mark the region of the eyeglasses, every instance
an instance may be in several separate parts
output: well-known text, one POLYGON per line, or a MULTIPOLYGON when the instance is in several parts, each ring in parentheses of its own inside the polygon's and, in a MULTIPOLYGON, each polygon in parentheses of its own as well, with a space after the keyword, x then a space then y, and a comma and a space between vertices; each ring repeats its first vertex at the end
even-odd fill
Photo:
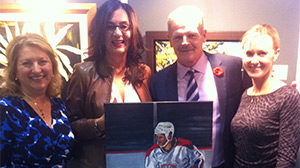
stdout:
POLYGON ((116 30, 117 26, 121 32, 125 32, 129 30, 130 29, 130 25, 128 24, 122 24, 116 25, 112 24, 108 24, 106 27, 107 30, 111 32, 114 32, 116 30))

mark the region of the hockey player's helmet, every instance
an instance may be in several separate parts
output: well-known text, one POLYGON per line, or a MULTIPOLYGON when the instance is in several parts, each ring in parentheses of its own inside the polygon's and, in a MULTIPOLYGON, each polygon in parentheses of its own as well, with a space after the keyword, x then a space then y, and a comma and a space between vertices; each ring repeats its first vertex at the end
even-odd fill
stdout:
POLYGON ((174 125, 170 122, 162 122, 158 123, 154 131, 154 134, 164 134, 167 139, 168 140, 169 140, 169 141, 173 139, 174 134, 175 130, 174 125), (171 136, 170 139, 169 139, 169 135, 171 132, 171 136))

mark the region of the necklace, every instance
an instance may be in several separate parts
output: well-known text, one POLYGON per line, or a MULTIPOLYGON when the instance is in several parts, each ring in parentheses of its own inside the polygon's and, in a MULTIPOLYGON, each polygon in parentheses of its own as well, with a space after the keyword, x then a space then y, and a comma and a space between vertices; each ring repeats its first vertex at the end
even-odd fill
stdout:
POLYGON ((38 109, 39 113, 40 113, 42 118, 45 119, 45 116, 43 112, 43 109, 41 108, 40 107, 36 102, 33 102, 34 104, 38 109))
POLYGON ((43 119, 47 118, 45 116, 45 114, 43 108, 40 107, 37 102, 35 102, 32 98, 28 97, 23 98, 26 100, 29 100, 26 102, 28 102, 34 105, 34 106, 31 107, 37 112, 35 113, 38 113, 41 117, 43 119))

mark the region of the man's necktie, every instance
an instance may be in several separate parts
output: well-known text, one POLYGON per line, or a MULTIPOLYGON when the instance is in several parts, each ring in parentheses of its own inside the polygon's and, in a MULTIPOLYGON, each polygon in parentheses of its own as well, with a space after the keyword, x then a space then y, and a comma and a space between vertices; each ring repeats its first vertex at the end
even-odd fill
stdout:
POLYGON ((195 81, 194 74, 195 72, 193 70, 189 70, 187 73, 187 76, 189 76, 189 78, 187 86, 187 90, 186 101, 198 101, 199 99, 199 92, 196 80, 195 81))

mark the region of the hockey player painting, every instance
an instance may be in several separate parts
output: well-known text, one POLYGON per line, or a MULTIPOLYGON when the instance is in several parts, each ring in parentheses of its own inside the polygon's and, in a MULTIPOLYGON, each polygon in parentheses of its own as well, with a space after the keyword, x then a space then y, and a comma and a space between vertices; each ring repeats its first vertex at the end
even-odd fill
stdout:
POLYGON ((175 130, 174 125, 170 122, 159 122, 155 128, 154 133, 156 137, 157 144, 153 145, 147 152, 145 159, 145 168, 198 168, 202 168, 204 163, 204 155, 193 145, 191 141, 179 138, 174 137, 175 130))

